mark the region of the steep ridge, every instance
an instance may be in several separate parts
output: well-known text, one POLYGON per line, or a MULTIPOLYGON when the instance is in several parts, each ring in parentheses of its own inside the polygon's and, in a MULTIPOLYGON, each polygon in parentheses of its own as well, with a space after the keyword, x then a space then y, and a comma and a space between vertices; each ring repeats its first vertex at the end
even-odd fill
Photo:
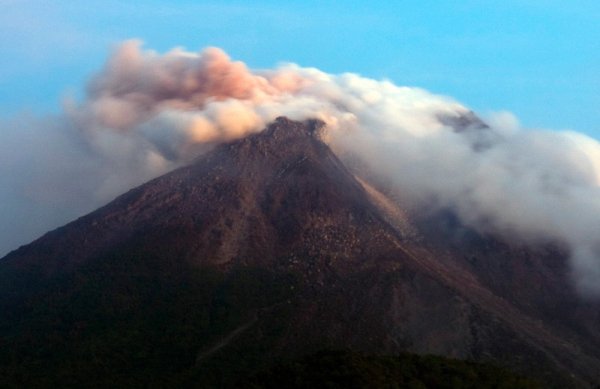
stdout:
POLYGON ((95 377, 102 386, 115 382, 137 386, 149 383, 232 385, 237 377, 281 358, 291 358, 329 347, 383 353, 410 351, 490 361, 538 376, 559 388, 599 381, 600 356, 570 332, 562 332, 542 322, 536 310, 524 309, 535 301, 508 294, 484 275, 456 259, 460 246, 444 246, 441 231, 402 217, 406 214, 364 180, 358 181, 319 138, 322 123, 315 121, 297 122, 281 117, 262 132, 218 147, 189 165, 128 192, 106 206, 48 234, 6 256, 0 263, 0 308, 6 313, 0 320, 0 365, 6 366, 0 373, 24 384, 77 384, 86 377, 95 377), (25 370, 40 369, 40 376, 23 377, 25 370), (90 362, 81 361, 82 355, 94 355, 90 362), (432 237, 416 236, 428 230, 432 237))
MULTIPOLYGON (((483 236, 471 228, 462 224, 450 210, 418 214, 397 208, 397 204, 365 181, 361 181, 388 222, 402 233, 410 230, 410 239, 403 241, 403 251, 473 301, 494 311, 517 328, 519 333, 532 337, 544 351, 561 357, 554 361, 568 370, 582 373, 596 371, 600 336, 599 316, 600 304, 579 295, 573 285, 568 268, 566 251, 555 244, 533 246, 515 237, 505 237, 483 236)), ((597 375, 591 374, 592 380, 597 380, 597 375)))

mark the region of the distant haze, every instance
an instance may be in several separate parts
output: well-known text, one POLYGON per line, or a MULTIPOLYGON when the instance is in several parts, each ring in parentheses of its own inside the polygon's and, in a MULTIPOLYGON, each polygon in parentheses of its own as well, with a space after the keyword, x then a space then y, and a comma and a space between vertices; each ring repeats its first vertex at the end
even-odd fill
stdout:
POLYGON ((327 124, 324 138, 342 159, 358 160, 392 186, 415 207, 454 209, 463 222, 483 232, 497 233, 527 242, 559 241, 570 249, 574 279, 582 293, 600 295, 600 143, 582 133, 522 130, 512 113, 497 113, 485 119, 490 129, 468 124, 459 132, 448 124, 472 116, 468 108, 449 98, 434 95, 424 90, 399 86, 387 81, 378 81, 351 74, 331 75, 315 69, 286 64, 273 69, 253 70, 229 58, 221 49, 209 48, 197 54, 177 49, 164 54, 143 50, 139 41, 126 41, 113 53, 102 70, 90 79, 84 101, 67 103, 61 117, 22 117, 1 124, 7 140, 0 145, 0 255, 48 230, 92 210, 134 186, 187 163, 213 145, 254 134, 279 115, 293 119, 320 118, 327 124))

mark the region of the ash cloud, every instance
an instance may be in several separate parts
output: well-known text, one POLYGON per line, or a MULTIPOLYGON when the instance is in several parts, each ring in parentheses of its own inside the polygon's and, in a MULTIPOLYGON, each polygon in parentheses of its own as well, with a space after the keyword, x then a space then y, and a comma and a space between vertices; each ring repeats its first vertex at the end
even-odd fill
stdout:
POLYGON ((514 116, 504 112, 490 117, 484 129, 467 107, 449 98, 437 96, 421 89, 397 86, 387 81, 377 81, 352 74, 331 75, 315 69, 284 64, 272 69, 252 70, 213 47, 196 54, 177 49, 164 54, 142 49, 140 41, 126 41, 112 54, 102 70, 90 80, 84 101, 67 103, 63 116, 43 119, 22 118, 1 124, 10 132, 2 147, 0 200, 7 205, 2 216, 1 253, 106 202, 127 189, 184 164, 219 143, 239 138, 261 130, 267 123, 282 115, 295 119, 319 118, 328 124, 324 137, 342 159, 358 161, 391 185, 415 207, 454 208, 464 223, 481 231, 516 236, 531 242, 557 240, 571 249, 573 276, 582 292, 600 296, 600 143, 580 133, 522 130, 514 116))

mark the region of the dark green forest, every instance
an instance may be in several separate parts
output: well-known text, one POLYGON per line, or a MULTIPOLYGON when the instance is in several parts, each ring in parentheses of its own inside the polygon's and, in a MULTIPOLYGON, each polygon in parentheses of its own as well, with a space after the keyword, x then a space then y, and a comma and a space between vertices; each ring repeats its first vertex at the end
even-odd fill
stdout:
POLYGON ((292 362, 277 365, 253 377, 246 383, 249 388, 325 388, 399 388, 422 389, 428 388, 451 389, 511 389, 542 388, 540 384, 530 379, 516 375, 496 366, 429 355, 423 356, 408 353, 397 356, 380 356, 366 355, 349 351, 323 351, 292 362))

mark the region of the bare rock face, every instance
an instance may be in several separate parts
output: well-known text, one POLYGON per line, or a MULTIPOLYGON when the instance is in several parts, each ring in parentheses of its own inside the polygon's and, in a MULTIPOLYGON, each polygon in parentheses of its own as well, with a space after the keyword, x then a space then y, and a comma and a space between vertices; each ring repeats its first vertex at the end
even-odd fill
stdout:
POLYGON ((452 235, 460 228, 449 215, 414 216, 395 224, 393 203, 367 184, 368 179, 355 177, 320 139, 321 121, 296 122, 280 117, 260 133, 217 147, 191 164, 129 191, 109 204, 13 252, 0 261, 0 332, 6 335, 0 341, 0 374, 24 384, 75 384, 83 377, 98 376, 100 385, 112 382, 139 384, 155 382, 171 385, 203 382, 230 385, 238 375, 282 358, 290 358, 326 348, 346 348, 373 353, 419 352, 492 362, 535 376, 556 387, 583 386, 600 381, 599 325, 594 305, 584 306, 569 286, 564 258, 559 250, 518 248, 474 232, 452 235), (40 370, 40 377, 22 378, 31 368, 40 370), (42 353, 50 345, 58 352, 42 353), (87 364, 81 356, 94 354, 87 364))

